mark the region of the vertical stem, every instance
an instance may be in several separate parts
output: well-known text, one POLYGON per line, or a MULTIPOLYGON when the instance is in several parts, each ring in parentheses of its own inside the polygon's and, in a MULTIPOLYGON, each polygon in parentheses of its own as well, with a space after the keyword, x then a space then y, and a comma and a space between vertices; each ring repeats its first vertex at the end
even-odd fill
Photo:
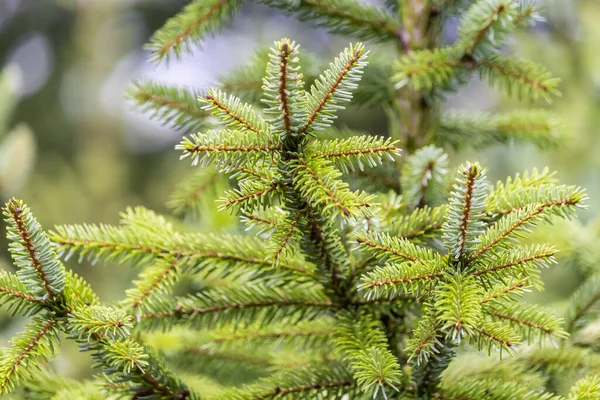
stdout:
MULTIPOLYGON (((401 140, 405 155, 409 155, 428 143, 431 130, 435 122, 438 109, 431 99, 408 86, 396 91, 396 98, 392 107, 386 111, 390 120, 389 124, 392 137, 401 140)), ((438 46, 441 36, 443 21, 439 10, 434 8, 428 0, 406 0, 401 3, 401 10, 399 17, 401 21, 402 31, 398 36, 398 51, 400 56, 424 49, 433 49, 438 46)), ((434 396, 441 374, 455 355, 455 343, 444 340, 439 354, 426 362, 414 368, 413 378, 417 386, 417 397, 427 399, 434 396)), ((398 330, 406 324, 401 314, 392 316, 382 315, 382 320, 388 339, 389 346, 396 355, 399 361, 403 362, 399 349, 397 337, 398 330)), ((397 163, 398 168, 402 168, 402 163, 397 163)))
MULTIPOLYGON (((406 154, 411 154, 426 143, 427 136, 433 125, 436 109, 430 100, 419 92, 409 87, 405 87, 397 91, 397 95, 393 110, 395 117, 394 123, 400 125, 399 139, 402 140, 406 154)), ((438 44, 440 33, 440 13, 431 7, 427 0, 408 0, 404 3, 400 17, 403 29, 399 37, 398 47, 400 55, 423 49, 432 49, 438 44)))

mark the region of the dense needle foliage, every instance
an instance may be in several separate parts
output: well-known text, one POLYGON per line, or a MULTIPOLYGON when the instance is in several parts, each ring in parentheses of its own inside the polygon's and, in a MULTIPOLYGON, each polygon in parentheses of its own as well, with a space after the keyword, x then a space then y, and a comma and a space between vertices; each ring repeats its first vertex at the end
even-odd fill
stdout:
MULTIPOLYGON (((510 141, 529 142, 542 147, 557 145, 563 139, 559 122, 547 111, 525 109, 502 115, 441 113, 444 94, 466 83, 472 74, 526 100, 549 99, 558 92, 558 81, 544 67, 500 51, 508 36, 539 19, 533 1, 506 0, 386 2, 386 9, 365 6, 353 0, 261 0, 265 4, 338 33, 368 42, 350 44, 327 66, 302 53, 296 42, 284 38, 258 53, 252 63, 224 77, 218 87, 196 92, 151 81, 135 82, 128 94, 144 112, 188 133, 175 149, 199 171, 186 179, 167 202, 176 219, 139 207, 125 210, 120 225, 61 225, 46 233, 22 200, 10 199, 3 210, 16 273, 1 271, 0 299, 7 310, 33 319, 0 358, 0 390, 20 398, 43 399, 528 399, 595 399, 600 393, 600 358, 589 335, 581 334, 597 320, 600 280, 593 274, 574 295, 564 318, 547 308, 520 300, 527 291, 543 289, 542 270, 556 263, 557 248, 541 239, 540 225, 574 217, 578 208, 585 207, 585 190, 559 183, 551 170, 532 170, 492 185, 486 177, 486 168, 476 161, 452 167, 443 147, 478 147, 510 141), (120 302, 103 305, 90 286, 61 262, 71 258, 138 268, 139 275, 120 302), (83 382, 61 376, 49 363, 61 340, 73 340, 94 358, 97 376, 83 382), (382 109, 389 117, 389 135, 377 136, 335 126, 338 111, 351 103, 382 109), (206 232, 186 222, 205 219, 218 210, 239 216, 248 232, 206 232), (440 46, 443 25, 450 17, 461 15, 456 42, 440 46), (395 45, 399 54, 395 61, 377 54, 379 43, 395 45)), ((243 3, 239 0, 194 0, 153 35, 149 47, 157 62, 188 49, 222 26, 243 3)), ((587 266, 597 259, 593 243, 575 242, 570 261, 587 266)))

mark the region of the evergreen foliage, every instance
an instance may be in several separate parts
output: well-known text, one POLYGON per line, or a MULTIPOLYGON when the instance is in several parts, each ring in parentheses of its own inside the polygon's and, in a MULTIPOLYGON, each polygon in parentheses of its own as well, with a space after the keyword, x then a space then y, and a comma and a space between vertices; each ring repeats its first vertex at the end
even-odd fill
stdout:
MULTIPOLYGON (((315 61, 305 62, 297 43, 283 38, 256 55, 251 66, 225 77, 218 86, 199 93, 150 81, 135 82, 128 95, 143 112, 187 133, 175 149, 199 171, 183 183, 168 201, 175 216, 196 219, 219 208, 242 219, 250 233, 194 232, 177 221, 142 207, 126 209, 118 226, 99 224, 63 225, 45 233, 22 200, 11 199, 3 209, 16 273, 0 272, 0 301, 12 314, 33 317, 31 322, 0 356, 0 391, 22 398, 237 399, 533 399, 546 400, 599 398, 600 360, 595 348, 577 335, 596 319, 599 294, 598 275, 593 274, 573 296, 564 318, 550 309, 519 300, 526 291, 543 289, 541 271, 558 261, 555 245, 534 240, 543 224, 576 217, 576 210, 585 206, 586 192, 579 187, 559 184, 554 172, 533 170, 490 186, 483 166, 474 161, 452 166, 442 146, 477 147, 514 140, 531 142, 542 147, 561 143, 560 125, 549 112, 528 110, 499 115, 442 115, 439 111, 445 93, 460 87, 473 74, 522 98, 548 99, 557 92, 557 82, 544 67, 500 52, 508 36, 539 19, 534 2, 509 0, 386 2, 386 9, 366 6, 353 0, 260 0, 264 4, 337 33, 376 43, 394 43, 401 55, 391 62, 369 52, 361 42, 351 44, 320 72, 315 61), (104 305, 81 277, 66 269, 61 260, 72 258, 133 267, 139 274, 120 302, 104 305), (58 377, 49 360, 63 338, 76 341, 81 351, 91 353, 98 375, 84 382, 58 377), (381 107, 390 118, 388 136, 375 136, 333 126, 340 110, 353 103, 381 107), (461 14, 457 42, 444 47, 438 45, 445 20, 461 14), (570 390, 561 392, 552 384, 564 376, 576 377, 570 390)), ((194 0, 153 35, 149 46, 156 61, 177 55, 220 28, 243 3, 238 0, 194 0)), ((579 249, 577 262, 594 264, 596 252, 579 249)))

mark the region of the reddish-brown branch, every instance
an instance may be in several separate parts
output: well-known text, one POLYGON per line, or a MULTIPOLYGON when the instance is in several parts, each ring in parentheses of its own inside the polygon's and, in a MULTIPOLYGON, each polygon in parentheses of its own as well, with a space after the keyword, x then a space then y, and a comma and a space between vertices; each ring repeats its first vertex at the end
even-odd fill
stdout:
POLYGON ((27 345, 19 354, 14 360, 9 370, 0 382, 0 387, 5 388, 9 381, 11 376, 15 373, 16 369, 20 366, 23 361, 30 353, 39 343, 56 325, 56 320, 50 319, 43 325, 41 329, 31 340, 27 345))
MULTIPOLYGON (((304 166, 306 170, 310 175, 315 183, 323 189, 326 195, 342 212, 346 216, 350 215, 350 210, 346 206, 326 184, 322 180, 310 167, 304 160, 299 159, 298 163, 304 166)), ((369 205, 368 203, 364 203, 359 205, 368 207, 369 205)))
POLYGON ((522 326, 526 326, 540 330, 550 335, 553 331, 541 325, 532 323, 532 322, 519 318, 509 315, 503 314, 494 310, 487 309, 486 311, 490 314, 498 318, 514 322, 522 326))
POLYGON ((206 13, 202 15, 185 29, 175 36, 175 38, 169 42, 161 46, 159 53, 163 55, 167 54, 172 48, 179 45, 191 35, 193 31, 199 27, 199 26, 212 18, 214 14, 227 5, 228 0, 221 0, 214 4, 206 10, 206 13))
POLYGON ((242 125, 244 125, 247 129, 256 133, 261 134, 260 130, 254 126, 240 115, 237 114, 226 105, 213 97, 207 94, 206 98, 207 100, 223 111, 232 118, 242 125))
POLYGON ((291 123, 291 114, 288 96, 287 81, 289 72, 288 71, 288 60, 291 52, 288 44, 284 43, 281 50, 280 55, 280 72, 279 93, 283 114, 284 128, 286 132, 290 132, 292 124, 291 123))
POLYGON ((132 301, 131 306, 134 309, 140 306, 151 294, 168 276, 168 275, 176 272, 176 268, 180 257, 175 257, 159 275, 155 277, 155 278, 147 288, 143 290, 141 294, 137 298, 132 301))
POLYGON ((367 246, 384 252, 389 253, 402 258, 407 259, 407 260, 424 264, 423 260, 421 260, 407 253, 404 253, 383 245, 376 243, 364 238, 359 237, 356 239, 358 243, 363 244, 367 246))
POLYGON ((503 264, 496 266, 490 267, 483 269, 474 271, 472 274, 475 276, 479 276, 509 268, 526 263, 532 261, 536 260, 550 257, 554 255, 554 251, 547 251, 549 252, 534 255, 534 256, 522 258, 510 263, 503 264))
POLYGON ((310 113, 304 126, 298 130, 298 134, 306 133, 319 114, 347 76, 352 68, 358 61, 362 54, 357 51, 353 55, 347 62, 344 66, 342 70, 338 75, 335 82, 329 87, 323 97, 310 113))
POLYGON ((221 311, 238 309, 247 309, 267 307, 271 307, 304 306, 308 306, 328 308, 333 306, 333 303, 329 301, 324 301, 320 302, 316 301, 278 300, 274 300, 272 301, 241 303, 225 304, 202 308, 197 308, 183 309, 183 307, 179 305, 172 310, 155 313, 149 313, 142 315, 141 319, 150 319, 172 317, 179 317, 203 314, 207 314, 221 311))
POLYGON ((22 210, 14 199, 8 201, 8 208, 15 223, 16 228, 22 241, 24 246, 27 251, 33 267, 42 283, 44 288, 50 299, 54 298, 54 293, 51 288, 51 285, 48 279, 41 263, 37 256, 35 246, 32 240, 31 235, 26 226, 22 218, 22 210))
POLYGON ((468 170, 462 172, 466 174, 467 178, 463 209, 459 229, 459 233, 461 237, 460 241, 459 254, 461 258, 464 253, 465 248, 467 244, 467 235, 470 218, 470 215, 472 207, 472 199, 475 181, 478 174, 477 169, 473 166, 468 170))

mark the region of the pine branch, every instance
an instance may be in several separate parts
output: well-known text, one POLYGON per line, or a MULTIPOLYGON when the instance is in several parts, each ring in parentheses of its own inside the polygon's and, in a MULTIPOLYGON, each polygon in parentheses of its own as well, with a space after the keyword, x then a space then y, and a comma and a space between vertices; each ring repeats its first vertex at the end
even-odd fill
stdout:
POLYGON ((477 238, 484 231, 483 216, 486 192, 485 171, 477 164, 466 163, 459 168, 458 175, 449 200, 449 205, 443 227, 442 239, 445 246, 456 260, 460 260, 473 250, 478 242, 477 238))
POLYGON ((567 400, 583 400, 596 398, 600 398, 600 376, 596 375, 586 377, 579 380, 574 384, 570 391, 568 395, 567 400))
POLYGON ((71 337, 87 341, 92 341, 96 338, 101 338, 111 340, 128 337, 133 326, 131 319, 124 310, 94 305, 80 308, 69 315, 70 333, 71 337))
POLYGON ((45 305, 45 301, 39 299, 28 293, 27 292, 27 287, 20 281, 18 277, 6 271, 0 271, 0 306, 5 306, 11 315, 21 314, 25 316, 30 316, 38 313, 45 305))
POLYGON ((557 318, 550 310, 534 305, 527 305, 520 303, 513 303, 504 306, 494 305, 490 307, 485 307, 484 310, 496 320, 508 321, 513 326, 519 328, 529 343, 533 342, 535 334, 538 334, 541 340, 545 335, 563 339, 569 335, 562 328, 563 322, 563 318, 557 318))
POLYGON ((269 254, 269 257, 273 259, 276 266, 279 262, 280 258, 285 257, 286 254, 293 254, 295 251, 302 238, 302 234, 299 225, 304 217, 304 211, 297 211, 291 219, 284 219, 275 226, 275 229, 271 236, 271 242, 269 254))
POLYGON ((532 7, 520 7, 519 3, 511 0, 480 0, 473 3, 461 20, 461 24, 458 34, 457 46, 463 49, 464 53, 468 55, 482 56, 488 54, 498 48, 510 32, 523 25, 527 19, 531 19, 535 16, 532 7))
POLYGON ((151 302, 159 296, 164 296, 169 294, 170 290, 177 280, 180 267, 180 259, 177 257, 170 261, 163 261, 144 271, 141 275, 139 280, 133 282, 135 287, 126 291, 128 298, 126 302, 127 306, 139 313, 146 308, 147 303, 151 302))
POLYGON ((567 345, 560 348, 547 348, 531 351, 519 356, 520 360, 538 368, 544 368, 548 374, 568 374, 586 372, 598 373, 600 370, 600 357, 594 352, 585 348, 569 346, 567 345))
POLYGON ((510 354, 514 352, 514 346, 519 344, 520 339, 518 335, 513 332, 509 325, 501 322, 483 321, 480 325, 474 328, 476 334, 470 337, 472 343, 473 341, 481 351, 485 347, 490 355, 493 349, 499 349, 501 358, 504 351, 510 354))
POLYGON ((356 239, 362 249, 376 257, 381 262, 399 263, 411 261, 417 264, 425 265, 431 261, 439 262, 439 257, 430 250, 413 244, 406 239, 394 237, 384 233, 368 232, 358 235, 356 239))
POLYGON ((424 239, 437 235, 441 230, 446 210, 446 206, 431 208, 424 206, 425 207, 415 209, 411 214, 402 216, 392 220, 389 230, 391 234, 399 238, 419 243, 424 241, 424 239))
POLYGON ((352 97, 351 91, 357 88, 366 63, 367 54, 362 44, 358 43, 347 48, 330 64, 330 68, 323 73, 319 79, 315 81, 306 97, 306 105, 308 112, 307 120, 297 132, 299 134, 309 133, 313 130, 322 130, 333 124, 333 119, 336 118, 335 113, 338 110, 344 108, 339 103, 351 101, 352 97))
POLYGON ((241 0, 195 0, 182 9, 183 10, 173 17, 168 20, 165 25, 155 32, 151 38, 147 48, 152 51, 152 60, 157 61, 168 60, 171 53, 174 53, 177 58, 179 58, 183 49, 189 51, 192 44, 197 44, 203 39, 205 35, 215 31, 233 14, 241 4, 241 0))
POLYGON ((273 134, 290 134, 295 133, 303 123, 306 117, 305 104, 305 95, 298 57, 299 49, 295 43, 287 39, 283 39, 277 42, 269 54, 269 62, 267 66, 266 76, 263 80, 263 96, 262 100, 269 108, 264 110, 266 121, 271 125, 273 134))
POLYGON ((485 259, 480 261, 476 264, 472 275, 478 277, 485 277, 492 276, 499 280, 503 280, 513 277, 518 279, 526 277, 533 286, 539 288, 543 286, 540 277, 540 268, 549 268, 549 265, 555 262, 554 255, 556 251, 552 246, 546 245, 533 245, 529 246, 516 247, 497 253, 493 259, 489 260, 485 259))
POLYGON ((350 272, 350 265, 349 261, 350 257, 339 234, 338 227, 333 219, 308 206, 307 207, 307 224, 305 228, 305 237, 301 244, 302 248, 308 259, 315 264, 322 275, 322 283, 334 291, 343 301, 347 300, 345 289, 342 288, 341 279, 350 272))
POLYGON ((392 298, 406 293, 413 294, 417 296, 426 294, 443 275, 442 268, 439 262, 432 261, 423 263, 411 262, 405 262, 401 264, 389 264, 367 273, 361 278, 361 282, 359 286, 359 290, 364 291, 367 299, 392 298))
POLYGON ((444 191, 443 185, 447 174, 448 158, 442 149, 432 146, 427 146, 418 150, 408 158, 402 169, 401 181, 402 193, 405 198, 405 202, 412 208, 422 207, 428 204, 434 204, 439 201, 440 193, 444 191))
POLYGON ((476 260, 495 248, 500 247, 509 240, 520 237, 525 233, 531 232, 531 228, 535 226, 545 218, 554 215, 561 217, 569 217, 573 215, 575 211, 575 207, 581 203, 585 198, 578 194, 573 194, 571 190, 557 192, 566 196, 549 198, 547 202, 530 204, 523 208, 518 209, 503 217, 477 238, 478 243, 471 256, 471 260, 476 260))
POLYGON ((486 209, 490 212, 494 212, 506 214, 515 209, 524 207, 527 203, 523 203, 520 194, 525 190, 532 188, 539 188, 545 185, 551 186, 557 182, 556 176, 556 172, 551 172, 548 168, 544 168, 541 172, 534 168, 531 172, 527 171, 522 175, 518 174, 514 177, 508 177, 506 182, 498 181, 495 187, 491 189, 490 193, 487 198, 487 202, 486 209), (505 210, 505 212, 499 212, 494 210, 505 210))
POLYGON ((510 295, 523 296, 524 292, 528 290, 529 277, 517 279, 513 278, 508 278, 507 282, 499 283, 494 285, 484 293, 483 297, 480 303, 483 304, 489 303, 493 304, 497 302, 514 300, 510 295))
POLYGON ((232 129, 236 129, 243 132, 248 130, 264 137, 269 137, 269 130, 268 126, 261 116, 256 114, 253 108, 248 104, 242 103, 240 99, 232 95, 227 96, 227 94, 218 89, 209 89, 204 97, 199 99, 206 104, 203 109, 211 112, 215 116, 220 118, 227 128, 232 129))
MULTIPOLYGON (((414 331, 412 336, 408 341, 406 351, 410 353, 409 361, 415 359, 417 365, 427 364, 430 358, 433 357, 440 353, 440 350, 443 346, 443 334, 439 331, 441 324, 437 320, 433 312, 426 312, 421 318, 417 327, 414 331)), ((431 311, 429 308, 427 311, 431 311)))
POLYGON ((58 331, 57 320, 49 315, 36 318, 32 324, 28 326, 26 331, 22 333, 22 336, 12 339, 12 345, 8 350, 4 351, 0 359, 0 393, 8 393, 22 380, 30 376, 32 368, 39 368, 40 363, 46 362, 48 358, 53 354, 55 344, 58 340, 58 331))
POLYGON ((239 327, 235 325, 224 328, 220 330, 213 330, 209 333, 211 338, 209 342, 202 347, 209 349, 220 349, 226 346, 236 346, 240 343, 247 343, 252 346, 261 345, 265 345, 273 348, 292 345, 297 346, 302 350, 329 345, 331 340, 339 334, 331 325, 335 322, 328 318, 324 318, 310 321, 301 321, 290 326, 293 321, 285 321, 279 324, 270 324, 266 326, 260 326, 260 324, 255 324, 245 328, 239 327))
POLYGON ((236 210, 263 210, 274 203, 274 198, 280 196, 281 192, 281 186, 276 182, 268 184, 264 182, 258 182, 250 180, 245 180, 239 184, 239 189, 235 189, 225 192, 225 196, 221 200, 221 204, 218 210, 225 210, 229 209, 236 210))
MULTIPOLYGON (((235 94, 245 101, 254 104, 260 103, 262 92, 263 78, 265 74, 265 66, 269 61, 270 48, 260 48, 256 52, 250 59, 248 64, 233 70, 220 78, 220 87, 224 90, 235 94)), ((305 76, 308 84, 310 84, 315 80, 323 66, 323 62, 320 59, 309 53, 303 53, 302 57, 298 62, 301 70, 305 76)))
POLYGON ((3 212, 7 226, 7 238, 10 242, 9 250, 17 268, 17 276, 27 287, 30 294, 41 300, 52 299, 63 291, 65 287, 65 272, 64 267, 57 257, 49 241, 38 222, 32 214, 28 207, 22 201, 12 198, 6 205, 3 212))
POLYGON ((474 114, 448 113, 441 116, 435 134, 435 141, 441 145, 449 144, 455 148, 473 147, 478 148, 500 143, 514 142, 519 143, 531 143, 541 148, 555 147, 565 140, 566 135, 561 122, 557 120, 555 116, 543 110, 525 110, 496 115, 485 113, 474 114))
POLYGON ((323 159, 317 159, 313 158, 306 161, 299 159, 292 165, 294 176, 294 187, 302 197, 306 199, 313 208, 320 209, 334 216, 341 214, 345 217, 356 215, 360 212, 367 212, 363 209, 370 207, 369 201, 374 197, 364 192, 351 192, 348 187, 349 184, 337 179, 342 175, 333 165, 330 161, 323 159))
POLYGON ((482 295, 482 291, 476 280, 470 277, 457 274, 446 277, 445 281, 436 287, 434 307, 436 311, 436 318, 441 324, 440 329, 446 332, 447 337, 460 342, 463 336, 473 336, 481 317, 481 307, 480 303, 482 295))
POLYGON ((134 81, 132 85, 128 88, 127 96, 141 112, 149 114, 150 118, 159 120, 163 124, 180 129, 187 132, 194 132, 199 130, 206 124, 206 120, 210 114, 202 109, 198 99, 200 93, 194 90, 181 87, 171 86, 149 80, 143 81, 134 81))
POLYGON ((167 207, 172 210, 173 214, 180 217, 189 216, 194 219, 198 219, 206 202, 206 198, 211 198, 219 192, 223 191, 226 183, 225 181, 217 171, 206 169, 201 169, 178 184, 176 190, 171 194, 167 203, 167 207))
POLYGON ((396 20, 390 15, 374 7, 367 6, 352 0, 303 0, 299 1, 285 0, 260 0, 271 7, 282 9, 288 13, 297 15, 301 21, 314 21, 316 26, 327 28, 334 33, 346 36, 354 36, 365 40, 384 41, 389 40, 396 41, 400 40, 401 28, 396 20))
POLYGON ((467 380, 461 380, 445 383, 443 388, 436 394, 439 398, 451 400, 477 400, 481 399, 498 400, 520 399, 543 400, 561 400, 561 397, 548 393, 544 393, 518 384, 514 382, 500 382, 494 379, 488 379, 479 381, 467 380))
POLYGON ((169 329, 178 324, 184 324, 189 327, 200 326, 204 328, 222 325, 238 321, 249 321, 249 316, 254 321, 265 323, 274 319, 295 318, 311 319, 321 315, 334 305, 321 292, 310 287, 300 287, 286 290, 256 285, 231 293, 216 289, 199 293, 195 296, 185 297, 173 300, 158 300, 147 305, 147 311, 140 316, 140 322, 149 328, 163 327, 169 329))
POLYGON ((582 328, 588 321, 592 321, 596 318, 598 310, 598 305, 600 305, 600 276, 593 276, 584 282, 570 298, 569 305, 565 314, 565 330, 571 334, 582 328))
POLYGON ((391 79, 395 84, 396 89, 402 88, 410 83, 411 87, 416 91, 422 90, 430 92, 439 87, 449 87, 453 80, 459 78, 464 72, 465 67, 461 65, 460 59, 462 54, 453 47, 431 50, 425 49, 411 52, 401 58, 394 66, 394 74, 391 79))
POLYGON ((364 170, 365 166, 372 167, 376 167, 382 165, 383 157, 387 157, 391 162, 395 161, 394 155, 400 156, 400 149, 395 146, 398 143, 389 138, 370 136, 354 136, 347 139, 338 139, 326 141, 313 142, 314 146, 308 150, 310 157, 320 159, 328 159, 339 169, 347 174, 351 171, 355 171, 357 166, 360 171, 364 170))
POLYGON ((487 208, 492 216, 501 216, 525 209, 532 204, 536 204, 543 208, 542 213, 569 219, 574 216, 577 207, 582 208, 586 207, 583 203, 587 198, 586 192, 579 187, 573 186, 538 184, 515 190, 507 190, 503 192, 492 194, 488 200, 488 204, 487 208))
POLYGON ((510 96, 515 91, 520 99, 527 97, 533 100, 543 98, 550 102, 550 95, 560 95, 559 89, 557 89, 560 79, 552 77, 552 74, 542 66, 530 61, 510 56, 494 55, 477 63, 476 68, 479 72, 481 78, 488 80, 491 85, 495 85, 507 91, 510 96))
POLYGON ((206 134, 193 134, 188 138, 184 138, 180 144, 176 146, 176 150, 181 150, 183 154, 180 159, 190 157, 194 166, 199 165, 203 168, 209 164, 215 164, 219 167, 225 170, 232 169, 247 163, 251 164, 257 160, 273 160, 277 151, 282 149, 280 145, 273 143, 270 139, 247 133, 241 135, 238 131, 222 130, 220 131, 210 131, 206 134))
POLYGON ((371 315, 364 312, 357 315, 347 314, 341 317, 339 328, 339 337, 335 341, 344 358, 350 363, 350 368, 361 390, 368 393, 372 393, 375 398, 380 390, 386 398, 385 391, 387 386, 397 391, 397 387, 401 382, 402 374, 397 360, 388 347, 388 341, 383 327, 380 322, 371 315))
MULTIPOLYGON (((102 225, 68 225, 56 227, 56 232, 50 232, 51 240, 58 245, 59 252, 67 258, 79 252, 81 259, 99 260, 103 258, 118 263, 131 263, 135 265, 145 265, 156 260, 171 260, 179 258, 186 261, 188 273, 203 274, 232 274, 236 270, 242 275, 260 268, 264 273, 268 270, 275 272, 270 262, 264 259, 266 248, 265 243, 257 239, 248 237, 224 235, 225 236, 174 233, 165 238, 155 235, 142 235, 125 228, 102 225)), ((278 269, 310 276, 312 272, 303 265, 290 261, 280 264, 278 269)))
POLYGON ((341 398, 345 395, 358 395, 356 388, 357 384, 343 367, 336 365, 331 366, 317 365, 278 373, 255 384, 225 392, 216 397, 215 400, 266 400, 288 398, 319 398, 325 396, 332 396, 336 398, 341 398))

